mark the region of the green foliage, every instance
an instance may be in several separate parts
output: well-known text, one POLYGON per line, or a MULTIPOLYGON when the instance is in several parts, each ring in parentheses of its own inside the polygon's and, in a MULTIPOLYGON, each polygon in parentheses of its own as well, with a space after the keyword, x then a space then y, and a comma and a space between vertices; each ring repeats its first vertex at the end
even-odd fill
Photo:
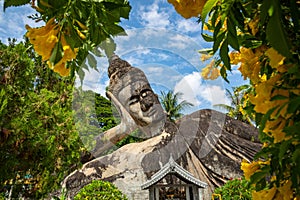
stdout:
POLYGON ((78 194, 74 197, 74 200, 84 200, 82 199, 88 200, 92 200, 96 199, 101 200, 113 200, 111 199, 118 200, 127 200, 127 197, 112 184, 110 182, 106 182, 99 180, 95 180, 91 183, 82 188, 78 194))
POLYGON ((159 98, 161 103, 163 107, 167 113, 167 116, 169 120, 173 121, 178 118, 182 116, 183 114, 181 113, 183 109, 184 109, 190 106, 192 106, 194 105, 190 103, 184 100, 184 101, 179 102, 181 94, 182 93, 175 93, 172 91, 168 91, 166 94, 163 90, 161 93, 161 95, 159 98))
POLYGON ((96 117, 99 123, 102 130, 105 131, 117 125, 118 121, 118 115, 116 109, 110 101, 104 97, 99 94, 95 94, 95 103, 96 117))
POLYGON ((28 44, 21 43, 16 44, 12 40, 8 46, 1 44, 0 49, 1 60, 0 63, 0 100, 2 104, 0 116, 0 129, 1 133, 0 148, 0 176, 1 192, 6 189, 13 187, 13 192, 12 197, 16 198, 20 195, 24 197, 33 198, 41 198, 53 189, 58 187, 64 176, 73 170, 79 165, 80 145, 79 137, 74 125, 72 107, 72 99, 73 79, 63 79, 47 67, 40 62, 40 58, 35 56, 32 49, 28 44))
POLYGON ((252 200, 252 198, 251 194, 254 188, 253 188, 249 182, 244 179, 235 179, 228 181, 221 187, 215 189, 214 193, 216 194, 220 194, 222 198, 222 200, 252 200))
POLYGON ((227 111, 227 115, 233 118, 249 124, 252 124, 254 121, 254 117, 243 110, 245 110, 243 107, 245 103, 245 101, 244 97, 245 93, 248 93, 251 88, 250 85, 241 85, 243 86, 236 87, 232 87, 233 92, 232 92, 228 89, 226 89, 226 95, 229 100, 230 98, 230 105, 222 104, 217 104, 213 106, 218 107, 227 111))
POLYGON ((99 94, 92 91, 83 91, 82 88, 75 88, 74 93, 73 108, 75 112, 75 121, 78 132, 79 130, 80 137, 87 150, 93 150, 95 143, 95 137, 107 130, 117 125, 116 119, 115 117, 115 113, 113 113, 114 107, 109 100, 99 94))
MULTIPOLYGON (((246 1, 239 0, 235 1, 220 1, 215 5, 211 0, 209 6, 209 11, 206 10, 202 18, 202 22, 206 24, 211 33, 202 33, 206 41, 213 42, 213 54, 219 53, 220 57, 219 62, 224 62, 221 66, 221 75, 227 81, 227 70, 232 70, 228 63, 228 51, 224 44, 236 50, 236 53, 240 56, 237 60, 234 54, 230 54, 234 64, 241 63, 240 70, 245 78, 250 78, 251 89, 247 93, 248 97, 245 108, 247 114, 254 116, 260 131, 260 140, 265 144, 256 157, 256 159, 263 159, 271 163, 256 170, 251 177, 251 182, 256 185, 256 190, 259 191, 263 189, 267 186, 276 192, 272 197, 294 198, 299 196, 300 192, 299 186, 300 182, 299 161, 299 143, 300 139, 299 134, 299 113, 300 109, 299 96, 300 75, 299 71, 300 61, 299 51, 300 47, 300 31, 299 26, 300 20, 300 4, 296 1, 281 1, 277 0, 271 1, 266 0, 246 1), (206 16, 209 16, 209 21, 206 21, 206 16), (271 179, 267 177, 275 177, 271 179)), ((257 196, 263 198, 266 191, 257 192, 257 196)))
POLYGON ((20 6, 30 3, 30 0, 4 0, 4 5, 3 10, 5 11, 6 8, 13 6, 20 6))
MULTIPOLYGON (((14 6, 18 6, 30 3, 32 8, 33 8, 39 13, 29 17, 36 21, 43 21, 47 22, 51 19, 54 18, 59 27, 58 40, 63 35, 71 49, 77 49, 78 53, 74 62, 67 62, 67 67, 71 67, 71 75, 78 74, 82 80, 84 76, 84 72, 83 69, 87 66, 85 63, 87 55, 89 68, 96 69, 95 62, 90 62, 91 60, 95 61, 95 47, 99 47, 103 49, 106 55, 110 57, 116 49, 115 44, 112 37, 118 35, 126 35, 125 31, 119 24, 121 18, 128 19, 131 8, 127 0, 89 0, 75 0, 71 1, 63 0, 39 0, 35 1, 23 0, 4 0, 4 11, 7 7, 14 6)), ((53 47, 49 47, 44 51, 49 51, 51 56, 49 60, 53 66, 59 62, 63 55, 63 50, 61 42, 59 40, 53 47)), ((35 48, 42 48, 37 46, 43 44, 36 44, 35 48)), ((36 36, 41 36, 34 33, 32 34, 36 36)))

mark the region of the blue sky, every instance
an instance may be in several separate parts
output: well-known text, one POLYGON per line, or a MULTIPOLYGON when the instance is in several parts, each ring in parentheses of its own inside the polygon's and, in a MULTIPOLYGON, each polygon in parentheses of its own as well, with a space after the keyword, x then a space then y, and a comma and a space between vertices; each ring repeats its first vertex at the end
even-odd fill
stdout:
MULTIPOLYGON (((129 20, 122 19, 121 26, 126 30, 128 36, 115 37, 117 48, 116 53, 122 58, 126 60, 134 66, 138 67, 144 71, 156 93, 159 95, 161 90, 172 90, 183 93, 182 100, 187 100, 195 105, 191 108, 187 109, 185 113, 190 113, 196 110, 206 108, 213 108, 213 104, 226 103, 230 103, 225 94, 225 88, 230 88, 244 83, 240 73, 235 69, 229 74, 230 86, 220 78, 213 81, 207 81, 202 79, 200 75, 201 69, 208 63, 200 61, 200 55, 197 50, 210 47, 210 44, 202 40, 200 33, 201 26, 197 22, 197 18, 185 19, 176 13, 172 5, 165 0, 132 0, 130 3, 132 7, 129 20)), ((25 24, 28 24, 34 27, 44 25, 38 24, 26 17, 35 12, 29 5, 15 8, 7 8, 4 14, 1 8, 0 15, 0 40, 5 43, 8 37, 15 38, 21 40, 26 31, 25 24)), ((103 58, 98 58, 98 64, 99 72, 91 70, 87 72, 83 84, 83 89, 90 89, 103 94, 108 83, 107 70, 107 61, 103 58)), ((0 6, 3 7, 3 1, 0 0, 0 6)))

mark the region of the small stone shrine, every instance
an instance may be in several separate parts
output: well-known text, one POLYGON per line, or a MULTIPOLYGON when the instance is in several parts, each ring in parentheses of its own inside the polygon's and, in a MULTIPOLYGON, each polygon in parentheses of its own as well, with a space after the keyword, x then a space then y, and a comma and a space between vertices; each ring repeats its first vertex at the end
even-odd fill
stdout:
POLYGON ((170 200, 168 199, 181 200, 203 200, 203 189, 207 187, 207 184, 201 181, 196 178, 182 167, 175 162, 171 155, 169 162, 164 165, 160 170, 151 177, 151 179, 144 183, 141 187, 144 190, 149 189, 149 200, 159 200, 163 199, 170 200))

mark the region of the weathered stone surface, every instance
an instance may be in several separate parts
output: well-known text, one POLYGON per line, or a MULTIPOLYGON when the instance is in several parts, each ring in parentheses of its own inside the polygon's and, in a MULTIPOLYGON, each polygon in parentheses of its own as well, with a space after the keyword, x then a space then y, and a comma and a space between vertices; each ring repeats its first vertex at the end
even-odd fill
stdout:
POLYGON ((152 138, 140 143, 129 144, 108 155, 97 158, 85 164, 83 168, 69 175, 64 181, 64 185, 69 192, 70 197, 77 193, 80 188, 94 179, 100 179, 109 181, 113 183, 131 199, 137 200, 138 199, 144 200, 148 198, 148 191, 143 191, 140 186, 145 182, 169 160, 170 155, 182 166, 200 180, 207 183, 209 186, 205 191, 204 199, 208 199, 214 187, 222 185, 226 181, 230 179, 242 176, 240 168, 240 162, 244 159, 251 160, 254 154, 259 150, 261 146, 257 138, 257 130, 251 126, 230 118, 221 113, 211 110, 200 110, 179 120, 176 124, 184 124, 179 126, 169 123, 165 128, 168 132, 164 131, 161 135, 152 138), (208 135, 207 131, 216 132, 210 136, 216 140, 214 146, 210 146, 206 143, 204 138, 208 135), (219 123, 213 120, 223 120, 225 123, 219 123), (176 128, 179 131, 175 132, 176 128), (191 133, 196 130, 196 133, 191 133))
POLYGON ((125 61, 115 55, 110 61, 109 73, 110 83, 108 94, 120 113, 121 119, 121 124, 96 137, 96 149, 92 152, 94 156, 101 155, 102 150, 109 148, 111 143, 115 143, 127 134, 137 127, 142 130, 149 139, 140 143, 129 144, 108 155, 97 158, 87 163, 80 169, 71 174, 64 180, 63 185, 68 191, 68 195, 71 199, 83 186, 95 179, 100 179, 112 182, 132 200, 146 200, 148 196, 148 191, 141 191, 141 185, 146 181, 164 165, 168 162, 171 155, 175 161, 201 181, 208 184, 208 188, 204 190, 204 199, 209 199, 214 187, 222 185, 227 180, 241 176, 240 164, 242 159, 251 160, 261 146, 258 140, 258 132, 254 127, 228 117, 224 114, 213 110, 200 110, 184 117, 174 123, 167 121, 165 114, 144 73, 139 69, 132 67, 125 61), (103 141, 102 138, 109 138, 103 141))

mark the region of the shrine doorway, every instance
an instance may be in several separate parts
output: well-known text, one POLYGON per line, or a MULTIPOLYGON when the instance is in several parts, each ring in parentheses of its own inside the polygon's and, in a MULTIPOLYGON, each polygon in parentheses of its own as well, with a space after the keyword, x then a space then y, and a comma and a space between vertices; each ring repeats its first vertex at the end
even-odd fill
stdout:
POLYGON ((142 185, 142 189, 149 189, 149 200, 202 200, 202 189, 206 187, 207 184, 195 178, 194 176, 179 165, 170 157, 169 162, 165 165, 156 173, 147 182, 142 185))

